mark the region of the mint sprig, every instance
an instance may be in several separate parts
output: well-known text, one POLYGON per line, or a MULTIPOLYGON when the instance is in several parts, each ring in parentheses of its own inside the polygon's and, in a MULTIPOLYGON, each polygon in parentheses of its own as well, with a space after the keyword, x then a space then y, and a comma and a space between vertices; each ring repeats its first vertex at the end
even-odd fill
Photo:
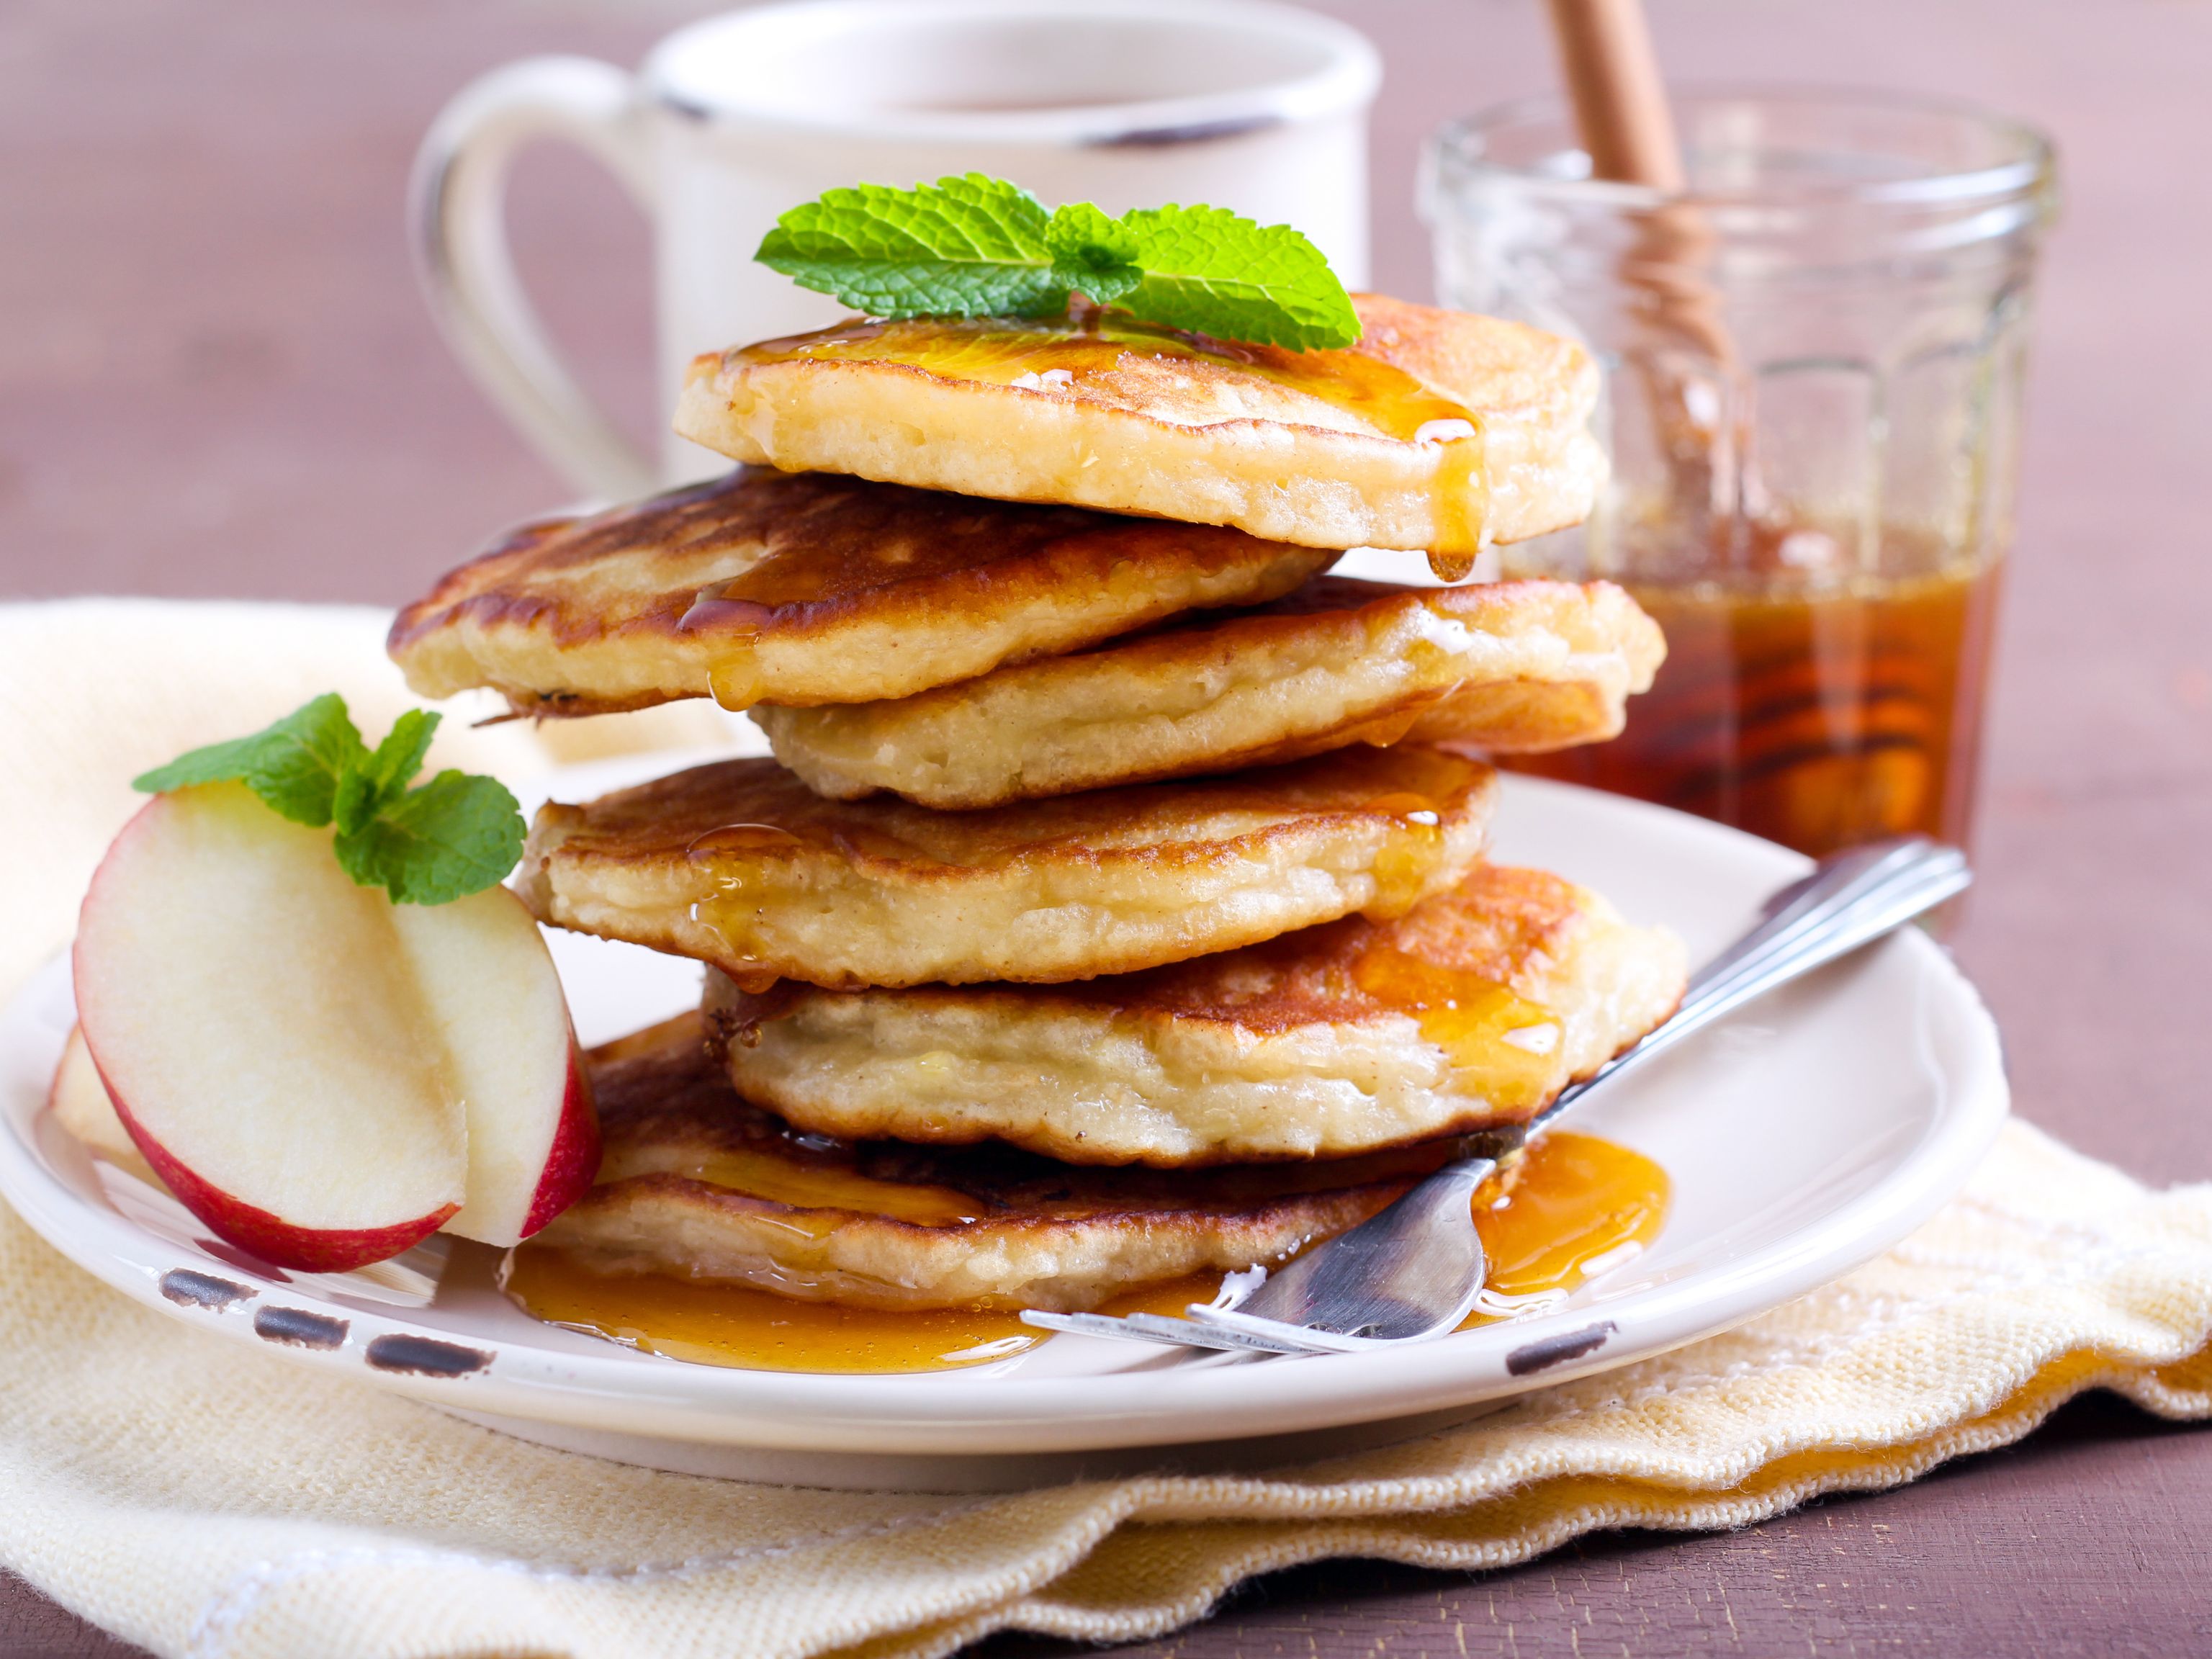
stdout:
POLYGON ((334 852, 342 868, 359 885, 385 887, 393 902, 435 906, 495 885, 512 870, 521 852, 526 830, 516 799, 495 780, 449 769, 412 788, 441 716, 422 709, 404 712, 374 751, 367 747, 340 696, 325 693, 256 734, 198 748, 132 781, 134 788, 153 794, 216 781, 240 781, 279 816, 309 828, 335 826, 334 852))
POLYGON ((1361 326, 1345 290, 1316 247, 1287 226, 1264 230, 1224 209, 1171 206, 1124 216, 1141 249, 1142 281, 1121 303, 1139 317, 1180 329, 1228 338, 1278 344, 1348 346, 1360 338, 1361 326))
POLYGON ((756 252, 756 260, 873 316, 1038 314, 1065 304, 1065 289, 1056 286, 1045 240, 1048 216, 1036 198, 1010 184, 970 173, 908 191, 867 185, 834 190, 781 216, 756 252))
POLYGON ((1067 204, 1048 213, 1034 197, 1009 182, 972 173, 904 190, 867 184, 833 190, 784 214, 756 252, 757 260, 871 316, 884 319, 1058 314, 1074 292, 1149 321, 1224 338, 1304 349, 1350 346, 1362 331, 1348 295, 1316 247, 1290 226, 1262 226, 1220 208, 1172 205, 1111 216, 1091 203, 1067 204))

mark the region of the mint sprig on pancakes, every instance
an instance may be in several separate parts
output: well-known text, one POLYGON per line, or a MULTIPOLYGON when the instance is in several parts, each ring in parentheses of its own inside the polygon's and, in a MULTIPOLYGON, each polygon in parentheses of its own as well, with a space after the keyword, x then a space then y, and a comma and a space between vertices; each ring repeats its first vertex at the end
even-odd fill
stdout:
POLYGON ((342 868, 358 886, 384 886, 394 902, 437 906, 466 896, 503 880, 520 856, 526 832, 516 798, 494 779, 448 769, 412 789, 441 715, 420 709, 405 711, 374 751, 367 746, 340 696, 325 693, 258 733, 198 748, 132 781, 134 789, 154 794, 222 781, 241 782, 278 816, 311 829, 335 825, 334 852, 342 868))
POLYGON ((1059 315, 1075 293, 1146 321, 1221 338, 1301 349, 1349 347, 1362 329, 1346 291, 1317 248, 1290 226, 1262 226, 1224 210, 1197 204, 1133 210, 1116 217, 1086 202, 1047 210, 1036 198, 1009 182, 973 172, 905 189, 865 184, 831 191, 782 215, 755 253, 757 261, 879 319, 1059 315))

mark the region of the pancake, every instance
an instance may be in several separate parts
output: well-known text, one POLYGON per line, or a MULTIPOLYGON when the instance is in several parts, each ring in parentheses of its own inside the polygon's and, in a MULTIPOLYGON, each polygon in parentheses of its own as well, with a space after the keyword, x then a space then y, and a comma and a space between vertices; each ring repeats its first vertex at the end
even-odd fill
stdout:
POLYGON ((848 799, 884 789, 937 808, 968 808, 1310 756, 1355 743, 1386 745, 1407 738, 1461 742, 1498 752, 1535 752, 1606 739, 1621 730, 1626 695, 1647 690, 1665 648, 1657 626, 1613 585, 1529 581, 1426 589, 1324 576, 1259 611, 1209 613, 1079 653, 1022 665, 900 700, 805 709, 760 705, 750 712, 781 760, 820 793, 848 799))
POLYGON ((1353 298, 1365 335, 1351 349, 1304 352, 1215 341, 1096 311, 1044 322, 1006 319, 862 322, 702 356, 692 364, 673 423, 680 434, 733 459, 795 471, 831 471, 972 495, 1058 503, 1234 527, 1271 540, 1341 550, 1365 545, 1431 551, 1446 574, 1462 574, 1487 542, 1517 540, 1578 523, 1589 511, 1606 464, 1588 426, 1599 385, 1595 364, 1580 345, 1518 324, 1362 295, 1353 298))
POLYGON ((1075 1169, 1001 1146, 929 1149, 885 1143, 846 1143, 801 1133, 738 1096, 708 1054, 696 1014, 626 1039, 587 1055, 605 1145, 598 1185, 533 1239, 599 1273, 652 1273, 706 1282, 747 1285, 795 1298, 901 1310, 951 1308, 1089 1310, 1121 1291, 1197 1273, 1275 1263, 1370 1216, 1422 1176, 1466 1150, 1451 1139, 1365 1160, 1188 1173, 1075 1169))
POLYGON ((1459 886, 1387 924, 1354 919, 1152 972, 1049 988, 1006 985, 829 993, 787 984, 756 995, 709 974, 705 1004, 737 1088, 805 1130, 953 1146, 992 1138, 1073 1163, 1188 1166, 1340 1156, 1525 1123, 1570 1080, 1587 1074, 1672 1012, 1685 985, 1683 946, 1668 932, 1630 927, 1598 896, 1543 872, 1483 865, 1459 886))
POLYGON ((536 815, 517 886, 540 921, 706 961, 752 984, 787 976, 827 988, 994 981, 1057 981, 1130 970, 1234 947, 1356 911, 1392 915, 1456 881, 1480 855, 1496 783, 1487 765, 1439 748, 1359 750, 1221 780, 1102 791, 967 813, 940 813, 893 799, 825 801, 769 759, 740 759, 695 769, 580 806, 548 804, 536 815))
POLYGON ((1261 602, 1287 592, 1331 560, 1316 550, 1264 543, 1235 531, 946 495, 843 477, 741 469, 728 477, 589 516, 552 518, 520 528, 398 614, 387 647, 417 694, 437 698, 482 685, 499 690, 517 710, 536 715, 597 714, 713 694, 734 709, 766 696, 793 706, 896 698, 1040 656, 1078 648, 1195 607, 1261 602))

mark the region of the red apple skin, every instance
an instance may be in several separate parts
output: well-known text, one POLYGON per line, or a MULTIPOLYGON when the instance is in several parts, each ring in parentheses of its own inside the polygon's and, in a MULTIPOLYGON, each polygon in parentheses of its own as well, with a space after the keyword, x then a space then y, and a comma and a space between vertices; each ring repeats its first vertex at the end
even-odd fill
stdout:
POLYGON ((569 1075, 561 1115, 538 1187, 532 1195, 521 1234, 526 1238, 542 1230, 592 1187, 601 1161, 602 1148, 594 1102, 580 1053, 571 1037, 569 1075))
POLYGON ((185 1208, 221 1237, 276 1267, 302 1272, 343 1272, 393 1257, 433 1234, 459 1206, 452 1203, 427 1216, 378 1230, 324 1231, 300 1228, 210 1185, 172 1156, 137 1123, 118 1097, 114 1098, 116 1113, 143 1157, 185 1208))
MULTIPOLYGON (((189 1210, 219 1236, 279 1267, 340 1272, 395 1255, 453 1220, 468 1237, 505 1247, 538 1231, 592 1187, 602 1150, 590 1083, 538 926, 512 893, 498 888, 434 912, 390 908, 392 957, 386 959, 386 937, 349 884, 335 909, 323 884, 344 884, 337 866, 301 832, 271 817, 257 830, 265 809, 225 785, 240 800, 193 793, 150 802, 117 839, 87 896, 76 957, 84 1048, 117 1109, 115 1124, 189 1210), (460 1075, 444 1079, 447 1105, 485 1134, 485 1156, 459 1199, 436 1184, 403 1184, 394 1202, 351 1212, 325 1207, 322 1197, 351 1179, 348 1164, 332 1164, 308 1187, 252 1185, 223 1161, 205 1166, 192 1135, 228 1112, 232 1135, 254 1121, 224 1102, 221 1082, 200 1076, 199 1118, 171 1122, 152 1093, 136 1109, 125 1109, 118 1075, 146 1084, 147 1048, 118 1047, 107 1061, 94 1012, 105 1006, 117 1046, 143 1025, 145 987, 116 974, 137 923, 155 917, 157 948, 189 961, 245 921, 257 927, 264 891, 301 908, 265 918, 276 941, 349 939, 349 950, 377 953, 368 965, 410 977, 431 1020, 422 1036, 441 1044, 460 1075), (196 878, 204 852, 211 885, 190 889, 202 902, 246 871, 246 904, 219 905, 179 930, 174 918, 198 913, 136 908, 168 903, 179 881, 196 878), (289 872, 289 886, 257 883, 256 872, 289 872), (418 1202, 431 1212, 395 1221, 418 1202), (272 1198, 268 1209, 239 1194, 272 1198)), ((328 963, 310 955, 228 1015, 240 1022, 308 996, 298 1019, 260 1033, 260 1042, 285 1045, 295 1028, 362 1000, 351 988, 322 982, 328 963)), ((364 1004, 404 1026, 416 997, 364 1004)), ((301 1084, 254 1108, 288 1112, 301 1084)), ((281 1055, 295 1065, 313 1051, 286 1047, 281 1055)), ((353 1065, 381 1066, 381 1048, 353 1065)), ((404 1087, 392 1109, 411 1109, 404 1087)))
MULTIPOLYGON (((80 1034, 123 1128, 148 1164, 189 1212, 220 1237, 275 1267, 305 1272, 341 1272, 389 1259, 432 1235, 461 1207, 458 1200, 443 1205, 425 1215, 377 1227, 319 1230, 288 1221, 212 1184, 172 1153, 131 1112, 81 1013, 80 1034)), ((83 902, 88 915, 117 854, 133 837, 151 833, 169 796, 156 796, 136 814, 111 846, 83 902)), ((84 926, 82 921, 73 954, 80 1010, 84 1009, 84 926)))

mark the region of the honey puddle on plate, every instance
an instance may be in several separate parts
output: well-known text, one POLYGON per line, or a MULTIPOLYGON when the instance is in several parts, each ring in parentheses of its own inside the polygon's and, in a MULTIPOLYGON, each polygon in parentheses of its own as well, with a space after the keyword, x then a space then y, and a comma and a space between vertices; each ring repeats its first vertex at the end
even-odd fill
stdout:
MULTIPOLYGON (((1589 1278, 1625 1264, 1654 1242, 1665 1224, 1670 1203, 1670 1182, 1662 1167, 1642 1154, 1599 1137, 1554 1130, 1531 1144, 1517 1181, 1501 1200, 1491 1188, 1477 1194, 1476 1223, 1490 1263, 1486 1288, 1496 1296, 1515 1297, 1574 1291, 1589 1278)), ((1467 1328, 1493 1322, 1480 1313, 1468 1321, 1467 1328)))
MULTIPOLYGON (((735 1368, 821 1373, 901 1373, 956 1369, 1011 1358, 1049 1338, 1010 1313, 962 1310, 889 1312, 793 1300, 742 1286, 695 1285, 662 1275, 602 1275, 548 1247, 525 1245, 510 1255, 501 1280, 506 1292, 534 1317, 670 1358, 735 1368)), ((1491 1259, 1490 1289, 1512 1298, 1577 1288, 1593 1263, 1609 1269, 1654 1239, 1664 1224, 1670 1188, 1663 1170, 1643 1155, 1597 1137, 1553 1132, 1534 1143, 1510 1194, 1501 1200, 1493 1188, 1478 1194, 1476 1222, 1491 1259)), ((1210 1273, 1146 1288, 1109 1301, 1098 1311, 1179 1313, 1191 1302, 1212 1300, 1219 1279, 1210 1273)), ((1491 1322, 1480 1314, 1468 1325, 1491 1322)))

